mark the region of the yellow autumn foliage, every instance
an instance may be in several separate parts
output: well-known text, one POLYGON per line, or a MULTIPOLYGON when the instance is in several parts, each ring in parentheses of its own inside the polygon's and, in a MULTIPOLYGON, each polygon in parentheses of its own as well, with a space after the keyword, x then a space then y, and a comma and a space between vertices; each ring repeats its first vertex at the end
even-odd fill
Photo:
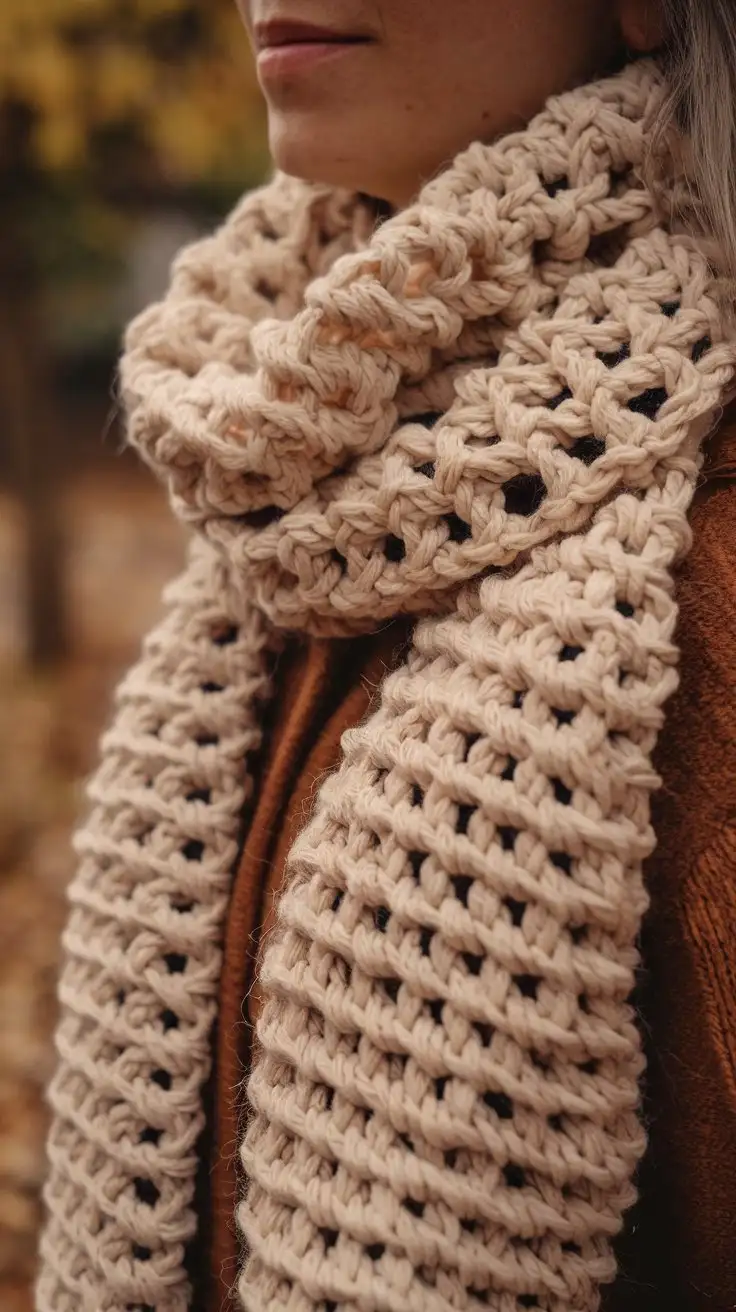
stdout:
POLYGON ((175 183, 190 183, 211 175, 234 176, 245 167, 252 177, 265 166, 263 115, 245 35, 234 0, 0 0, 0 100, 28 107, 32 113, 32 149, 37 163, 50 170, 73 170, 83 166, 91 143, 108 130, 129 132, 148 147, 161 174, 175 183))

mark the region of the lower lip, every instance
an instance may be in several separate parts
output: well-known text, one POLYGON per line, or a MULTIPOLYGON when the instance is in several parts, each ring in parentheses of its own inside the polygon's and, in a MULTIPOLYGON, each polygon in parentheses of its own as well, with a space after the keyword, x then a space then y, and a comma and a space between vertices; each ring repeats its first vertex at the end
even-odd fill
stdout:
POLYGON ((314 66, 339 57, 344 54, 364 47, 367 42, 304 42, 267 47, 258 54, 258 72, 263 79, 275 78, 308 70, 314 66))

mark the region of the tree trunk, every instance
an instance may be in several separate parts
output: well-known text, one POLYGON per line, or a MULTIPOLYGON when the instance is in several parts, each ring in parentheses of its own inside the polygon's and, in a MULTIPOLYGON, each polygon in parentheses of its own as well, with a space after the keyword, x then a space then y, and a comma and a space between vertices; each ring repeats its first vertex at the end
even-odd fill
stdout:
POLYGON ((9 450, 12 481, 24 513, 25 576, 24 581, 25 636, 27 659, 34 667, 46 667, 63 659, 67 648, 64 583, 64 557, 59 500, 61 464, 58 447, 61 438, 52 397, 53 378, 43 330, 39 286, 33 255, 25 238, 24 206, 9 206, 3 215, 3 238, 0 247, 0 412, 9 450))

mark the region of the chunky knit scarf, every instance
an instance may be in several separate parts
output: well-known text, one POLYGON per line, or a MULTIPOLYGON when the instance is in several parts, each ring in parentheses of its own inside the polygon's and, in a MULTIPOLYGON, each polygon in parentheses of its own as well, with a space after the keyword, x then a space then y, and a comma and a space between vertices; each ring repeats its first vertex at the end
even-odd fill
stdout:
POLYGON ((405 211, 379 225, 365 202, 281 178, 243 202, 221 229, 179 256, 168 296, 131 326, 121 373, 132 442, 168 484, 175 511, 197 528, 188 569, 167 595, 168 612, 120 689, 82 832, 66 942, 38 1304, 40 1312, 183 1312, 192 1305, 186 1265, 209 1044, 229 886, 278 633, 363 634, 399 612, 420 617, 406 662, 385 680, 377 713, 344 739, 344 756, 293 851, 278 929, 266 955, 259 1058, 250 1079, 251 1117, 242 1152, 249 1190, 238 1211, 248 1250, 238 1289, 247 1312, 590 1311, 615 1270, 612 1252, 646 1140, 638 1117, 641 1046, 630 1001, 645 894, 641 864, 655 844, 649 821, 653 747, 677 676, 672 568, 689 546, 687 519, 703 438, 732 384, 736 351, 726 337, 705 261, 689 238, 671 233, 672 186, 653 196, 641 178, 645 141, 663 93, 657 68, 645 62, 608 81, 556 98, 529 128, 493 146, 473 145, 405 211))

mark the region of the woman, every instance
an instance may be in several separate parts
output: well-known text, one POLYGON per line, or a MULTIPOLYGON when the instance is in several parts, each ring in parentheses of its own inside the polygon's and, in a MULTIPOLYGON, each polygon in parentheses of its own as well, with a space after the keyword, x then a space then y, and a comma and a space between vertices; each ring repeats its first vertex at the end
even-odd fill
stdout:
POLYGON ((216 235, 181 253, 167 297, 131 326, 121 369, 131 442, 168 483, 175 511, 196 529, 186 574, 167 593, 167 614, 122 687, 82 832, 66 945, 38 1300, 41 1311, 244 1307, 251 1312, 457 1312, 626 1308, 726 1309, 736 1304, 736 1015, 733 1004, 734 899, 734 441, 722 414, 733 394, 736 351, 724 288, 734 271, 736 11, 726 0, 457 0, 449 6, 414 0, 253 0, 243 5, 268 106, 276 180, 241 204, 216 235), (639 975, 639 929, 651 898, 639 975))

